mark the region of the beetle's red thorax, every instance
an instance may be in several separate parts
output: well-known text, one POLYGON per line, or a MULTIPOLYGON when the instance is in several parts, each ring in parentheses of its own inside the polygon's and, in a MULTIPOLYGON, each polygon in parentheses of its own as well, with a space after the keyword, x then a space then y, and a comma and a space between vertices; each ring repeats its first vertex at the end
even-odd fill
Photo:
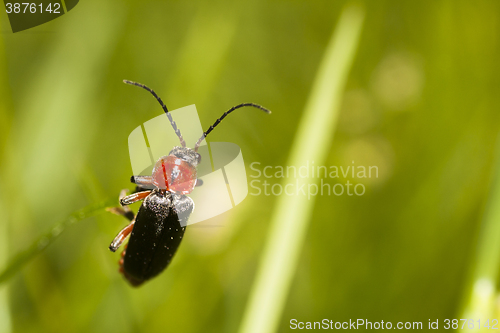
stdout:
POLYGON ((160 189, 164 189, 182 194, 188 194, 192 192, 196 184, 197 175, 195 167, 182 159, 172 155, 161 157, 158 161, 157 161, 153 170, 153 184, 160 189))

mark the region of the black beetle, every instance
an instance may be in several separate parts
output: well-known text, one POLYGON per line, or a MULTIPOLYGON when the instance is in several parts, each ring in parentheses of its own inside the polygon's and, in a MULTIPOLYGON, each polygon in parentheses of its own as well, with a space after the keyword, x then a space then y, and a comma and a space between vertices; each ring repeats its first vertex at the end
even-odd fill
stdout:
POLYGON ((142 84, 130 81, 124 79, 124 83, 140 87, 150 92, 157 100, 163 109, 180 141, 181 147, 176 146, 170 151, 169 155, 160 157, 155 165, 151 176, 132 176, 131 181, 137 185, 136 193, 126 196, 125 190, 121 192, 119 201, 122 207, 109 208, 109 211, 127 217, 131 222, 115 238, 109 247, 111 251, 115 252, 129 234, 130 240, 121 255, 120 263, 120 271, 133 286, 138 286, 162 272, 169 264, 181 242, 185 232, 187 221, 194 208, 194 201, 188 195, 195 187, 201 185, 196 173, 196 166, 201 162, 201 156, 197 151, 204 138, 229 114, 235 110, 246 106, 255 107, 269 114, 271 112, 262 106, 252 103, 244 103, 233 107, 227 111, 209 127, 195 144, 194 149, 188 148, 174 120, 161 99, 153 90, 142 84), (144 201, 135 216, 127 206, 142 199, 144 201))

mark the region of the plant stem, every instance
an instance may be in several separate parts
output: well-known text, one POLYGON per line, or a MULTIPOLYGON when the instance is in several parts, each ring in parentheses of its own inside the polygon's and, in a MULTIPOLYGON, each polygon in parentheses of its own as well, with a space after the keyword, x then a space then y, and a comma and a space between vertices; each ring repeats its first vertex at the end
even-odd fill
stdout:
MULTIPOLYGON (((490 193, 478 241, 478 248, 472 264, 473 268, 469 280, 470 282, 467 287, 465 302, 465 308, 460 318, 472 318, 477 321, 480 320, 484 323, 488 320, 496 318, 494 311, 495 309, 495 298, 497 291, 496 285, 500 267, 500 158, 500 135, 497 141, 497 152, 494 175, 490 193)), ((463 330, 472 331, 479 331, 480 326, 474 325, 474 329, 469 329, 466 325, 463 330)))
POLYGON ((17 254, 6 266, 0 273, 0 285, 5 282, 28 263, 32 259, 50 245, 62 232, 67 227, 82 220, 104 212, 106 207, 117 205, 117 198, 112 199, 108 199, 104 201, 87 206, 73 213, 69 216, 55 225, 50 231, 33 242, 32 245, 25 250, 17 254))
MULTIPOLYGON (((240 333, 249 333, 253 332, 264 333, 275 331, 284 306, 310 220, 314 199, 298 195, 278 197, 277 206, 273 214, 269 233, 255 280, 240 329, 240 333)), ((350 6, 343 10, 336 29, 330 41, 320 66, 309 98, 291 149, 288 165, 298 166, 303 165, 308 161, 313 161, 320 166, 326 159, 332 142, 338 117, 341 98, 350 68, 352 64, 360 37, 364 16, 364 11, 360 7, 350 6)), ((299 185, 303 184, 306 189, 312 185, 317 185, 317 179, 299 179, 299 185)))

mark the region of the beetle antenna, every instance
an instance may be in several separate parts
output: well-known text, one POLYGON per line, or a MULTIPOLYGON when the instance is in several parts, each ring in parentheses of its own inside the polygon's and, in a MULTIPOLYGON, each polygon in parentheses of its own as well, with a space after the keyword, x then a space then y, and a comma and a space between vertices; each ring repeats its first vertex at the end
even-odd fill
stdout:
POLYGON ((194 148, 195 152, 197 151, 201 143, 208 134, 229 114, 237 109, 244 107, 252 107, 257 108, 267 113, 267 114, 271 114, 271 111, 257 104, 251 103, 243 103, 233 107, 224 113, 220 118, 216 120, 214 124, 207 129, 196 143, 194 148))
POLYGON ((181 134, 181 133, 172 117, 167 108, 161 99, 153 90, 146 86, 140 83, 135 82, 127 80, 123 80, 124 83, 137 86, 142 88, 150 92, 156 99, 159 103, 163 109, 169 120, 175 132, 179 139, 182 146, 182 147, 186 147, 186 144, 181 134))

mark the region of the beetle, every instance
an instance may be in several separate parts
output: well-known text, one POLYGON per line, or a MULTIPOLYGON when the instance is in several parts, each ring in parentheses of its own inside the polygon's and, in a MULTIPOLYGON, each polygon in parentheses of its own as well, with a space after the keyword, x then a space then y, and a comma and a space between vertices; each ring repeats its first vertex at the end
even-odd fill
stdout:
POLYGON ((111 212, 126 217, 130 222, 126 227, 122 229, 110 244, 109 249, 114 253, 129 235, 129 241, 122 253, 119 263, 119 270, 132 286, 138 286, 161 273, 170 263, 181 242, 184 235, 188 219, 194 208, 194 202, 187 194, 191 193, 195 186, 201 186, 201 181, 197 178, 196 167, 201 161, 201 156, 197 151, 206 136, 230 113, 242 107, 253 107, 270 114, 271 112, 262 106, 252 103, 243 103, 230 108, 207 129, 195 144, 193 149, 187 147, 179 129, 161 98, 151 89, 140 83, 124 80, 124 83, 140 87, 152 94, 160 104, 180 142, 180 146, 176 146, 165 156, 160 157, 155 164, 151 176, 131 176, 131 182, 137 185, 136 192, 129 195, 122 191, 119 198, 120 207, 108 208, 111 212), (143 200, 136 216, 130 209, 128 205, 143 200))

